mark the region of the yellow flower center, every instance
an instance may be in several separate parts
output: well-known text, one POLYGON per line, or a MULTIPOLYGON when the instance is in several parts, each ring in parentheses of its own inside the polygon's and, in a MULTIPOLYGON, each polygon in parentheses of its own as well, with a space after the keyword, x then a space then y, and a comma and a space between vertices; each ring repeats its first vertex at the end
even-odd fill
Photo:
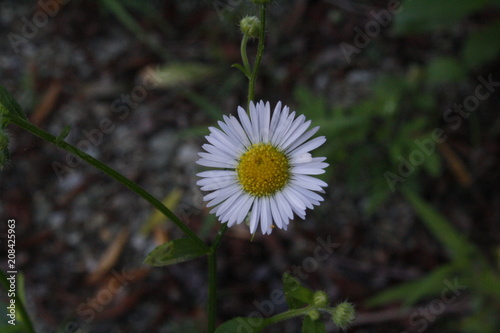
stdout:
POLYGON ((288 159, 285 154, 269 144, 265 143, 259 143, 251 146, 240 158, 236 170, 239 181, 245 191, 250 194, 259 197, 272 195, 284 187, 288 182, 290 178, 290 167, 288 159))

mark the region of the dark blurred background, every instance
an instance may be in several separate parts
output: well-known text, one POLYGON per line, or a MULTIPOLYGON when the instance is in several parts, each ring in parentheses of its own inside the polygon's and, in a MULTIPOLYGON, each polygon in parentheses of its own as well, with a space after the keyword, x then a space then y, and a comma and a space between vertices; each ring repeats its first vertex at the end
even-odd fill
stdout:
MULTIPOLYGON (((269 6, 266 47, 255 95, 273 105, 280 100, 318 125, 329 140, 315 155, 328 157, 330 168, 322 178, 329 183, 323 205, 291 224, 289 231, 275 230, 271 236, 251 238, 245 225, 229 229, 219 251, 219 322, 250 314, 267 316, 287 310, 286 304, 273 296, 282 289, 281 275, 288 271, 309 288, 327 291, 332 305, 347 299, 356 305, 357 319, 348 332, 499 332, 500 193, 499 189, 500 79, 500 2, 496 0, 422 0, 418 1, 276 0, 269 6)), ((197 155, 209 127, 246 102, 247 81, 231 64, 241 62, 239 20, 247 14, 257 15, 257 8, 247 0, 188 1, 80 0, 3 1, 0 6, 0 83, 17 98, 31 122, 57 136, 68 124, 71 128, 66 140, 106 163, 147 189, 174 211, 208 243, 220 226, 204 207, 196 181, 197 155)), ((178 229, 137 196, 98 171, 13 125, 9 126, 11 161, 0 174, 2 269, 7 271, 6 220, 16 219, 16 265, 22 274, 27 308, 38 332, 204 332, 207 278, 204 258, 164 268, 152 268, 142 263, 148 252, 160 243, 183 236, 178 229)), ((301 332, 299 319, 268 327, 264 332, 301 332)), ((21 322, 12 328, 3 314, 0 321, 1 332, 24 332, 21 322)), ((323 316, 329 332, 336 331, 330 318, 323 316)), ((248 50, 253 60, 257 42, 251 42, 248 50)), ((2 308, 9 301, 1 294, 2 308)))

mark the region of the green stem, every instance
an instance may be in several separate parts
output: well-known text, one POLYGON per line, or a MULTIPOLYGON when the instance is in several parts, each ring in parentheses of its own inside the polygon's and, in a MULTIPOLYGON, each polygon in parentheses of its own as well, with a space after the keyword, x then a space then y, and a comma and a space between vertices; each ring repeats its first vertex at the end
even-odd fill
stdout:
MULTIPOLYGON (((257 55, 249 81, 248 99, 249 103, 254 100, 254 95, 255 85, 260 64, 262 56, 264 51, 265 39, 265 35, 266 13, 266 5, 262 5, 260 8, 260 18, 261 26, 258 46, 257 55)), ((249 108, 248 111, 249 113, 249 108)))
MULTIPOLYGON (((27 327, 27 329, 29 333, 35 333, 35 330, 25 307, 23 301, 17 291, 14 295, 16 311, 19 311, 20 316, 23 320, 23 322, 27 327)), ((10 288, 10 284, 7 279, 7 276, 2 272, 4 271, 0 271, 0 282, 4 287, 7 292, 10 288)), ((16 275, 16 282, 18 281, 16 275)))
POLYGON ((190 238, 202 248, 207 250, 207 247, 203 241, 183 222, 179 218, 157 199, 144 189, 121 174, 103 163, 75 147, 39 128, 27 121, 17 116, 8 115, 8 117, 11 122, 21 127, 31 133, 57 146, 88 163, 124 185, 147 201, 167 217, 175 224, 190 238))
POLYGON ((240 50, 245 71, 246 71, 246 77, 250 79, 251 68, 249 62, 247 54, 247 50, 248 36, 247 34, 244 34, 242 40, 240 48, 240 50))
POLYGON ((217 260, 216 256, 218 247, 222 239, 222 237, 228 228, 227 223, 223 224, 218 233, 216 238, 210 248, 208 255, 208 270, 209 278, 208 301, 208 332, 213 333, 215 330, 216 318, 217 292, 217 260))
POLYGON ((322 309, 312 306, 306 306, 308 307, 298 309, 294 309, 286 311, 265 319, 260 328, 261 329, 272 324, 278 323, 278 322, 290 319, 294 317, 303 316, 307 315, 310 311, 315 310, 322 310, 322 309))

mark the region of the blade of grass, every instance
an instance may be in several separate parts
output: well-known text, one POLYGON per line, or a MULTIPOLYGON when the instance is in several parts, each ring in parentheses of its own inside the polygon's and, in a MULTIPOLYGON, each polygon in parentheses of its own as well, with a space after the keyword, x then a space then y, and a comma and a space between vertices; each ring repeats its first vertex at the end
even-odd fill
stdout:
POLYGON ((474 246, 461 234, 435 209, 420 198, 418 194, 406 187, 402 187, 401 191, 414 208, 417 214, 425 225, 449 252, 454 261, 464 264, 469 260, 472 253, 478 253, 474 246))
POLYGON ((118 0, 101 0, 104 6, 106 6, 122 23, 128 29, 135 35, 137 39, 144 43, 147 46, 154 52, 163 58, 163 60, 170 60, 171 58, 165 48, 163 48, 161 44, 151 37, 136 21, 127 11, 118 0))

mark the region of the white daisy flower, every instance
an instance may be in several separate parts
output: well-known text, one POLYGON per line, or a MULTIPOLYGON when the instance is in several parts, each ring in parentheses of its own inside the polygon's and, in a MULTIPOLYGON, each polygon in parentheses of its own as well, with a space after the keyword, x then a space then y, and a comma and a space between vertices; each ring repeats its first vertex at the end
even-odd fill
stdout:
POLYGON ((318 205, 323 199, 317 192, 324 193, 323 188, 328 185, 321 180, 311 176, 323 173, 328 164, 323 162, 327 158, 321 157, 312 157, 309 152, 321 146, 326 140, 323 136, 307 141, 318 131, 319 126, 308 130, 311 121, 306 121, 304 114, 295 118, 295 112, 289 113, 289 108, 278 102, 271 117, 270 104, 262 101, 256 105, 250 102, 250 118, 242 107, 238 108, 239 121, 233 116, 223 116, 224 122, 218 122, 221 129, 210 127, 210 135, 205 137, 209 143, 202 146, 206 152, 199 153, 201 158, 196 162, 203 166, 217 168, 218 170, 205 171, 197 174, 202 179, 197 182, 203 191, 211 191, 203 199, 209 208, 215 206, 212 211, 222 223, 228 223, 228 227, 243 222, 248 214, 250 231, 254 235, 259 225, 263 234, 270 234, 274 226, 285 230, 295 214, 304 220, 307 208, 312 209, 314 205, 318 205))

